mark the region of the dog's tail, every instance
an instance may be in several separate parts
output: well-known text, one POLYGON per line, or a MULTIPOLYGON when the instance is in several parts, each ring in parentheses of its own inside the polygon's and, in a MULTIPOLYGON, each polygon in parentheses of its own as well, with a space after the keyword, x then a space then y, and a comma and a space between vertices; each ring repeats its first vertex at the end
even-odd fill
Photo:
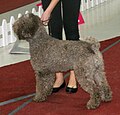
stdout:
POLYGON ((100 47, 100 43, 99 42, 96 38, 91 37, 88 37, 81 39, 86 42, 91 44, 91 47, 94 52, 97 52, 98 51, 100 47))

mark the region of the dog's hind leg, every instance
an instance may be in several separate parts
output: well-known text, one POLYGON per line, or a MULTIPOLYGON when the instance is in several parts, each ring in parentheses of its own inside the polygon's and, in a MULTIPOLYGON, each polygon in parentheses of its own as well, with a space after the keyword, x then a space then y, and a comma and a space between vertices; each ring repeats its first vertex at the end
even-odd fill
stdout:
POLYGON ((107 81, 105 74, 104 70, 103 72, 104 68, 103 67, 99 67, 98 70, 96 70, 94 77, 95 81, 97 84, 99 88, 101 95, 101 100, 107 102, 112 100, 112 92, 110 87, 107 81))
POLYGON ((98 50, 96 53, 96 55, 94 55, 92 59, 94 64, 94 67, 95 71, 93 76, 96 83, 99 88, 101 95, 101 100, 107 102, 112 100, 112 92, 110 87, 107 81, 104 70, 105 70, 104 67, 104 61, 102 55, 98 50))
POLYGON ((90 99, 87 104, 87 108, 89 109, 93 109, 97 108, 100 104, 101 103, 101 99, 99 89, 96 84, 92 78, 92 77, 89 78, 88 76, 91 76, 89 74, 84 74, 86 73, 84 68, 79 69, 78 67, 76 70, 75 68, 75 75, 78 82, 81 86, 83 89, 84 90, 88 93, 90 94, 90 99))

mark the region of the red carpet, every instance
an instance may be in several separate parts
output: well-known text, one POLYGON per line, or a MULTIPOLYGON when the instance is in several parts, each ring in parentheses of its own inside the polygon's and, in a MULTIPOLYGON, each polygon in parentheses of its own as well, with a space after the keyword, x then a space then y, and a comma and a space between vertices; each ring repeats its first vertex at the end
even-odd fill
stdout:
POLYGON ((114 38, 112 38, 108 40, 102 41, 101 44, 101 48, 100 49, 101 51, 113 43, 119 40, 120 40, 120 36, 114 38))
MULTIPOLYGON (((87 110, 85 106, 85 105, 89 98, 89 95, 87 94, 80 88, 76 94, 72 94, 70 95, 65 93, 64 89, 62 90, 58 93, 51 96, 50 95, 48 99, 46 102, 38 103, 31 102, 25 107, 23 109, 16 113, 16 115, 27 115, 25 114, 31 115, 35 115, 39 114, 44 115, 120 115, 120 111, 119 107, 120 103, 120 89, 119 91, 120 85, 119 87, 120 81, 120 70, 119 72, 120 66, 120 50, 119 52, 120 47, 120 43, 117 44, 104 53, 105 66, 106 72, 107 77, 112 89, 113 93, 113 98, 112 102, 108 103, 102 103, 100 107, 98 109, 94 110, 87 110)), ((24 62, 20 63, 0 68, 0 101, 4 101, 13 98, 18 97, 22 95, 31 94, 29 93, 35 92, 35 78, 30 64, 28 60, 24 62)), ((23 103, 26 100, 23 100, 16 103, 8 104, 10 105, 3 106, 0 108, 2 115, 6 115, 23 103)), ((101 43, 101 50, 105 48, 109 45, 120 39, 120 37, 118 37, 113 39, 102 42, 101 43)))
POLYGON ((0 14, 3 13, 4 13, 11 10, 18 8, 23 6, 34 2, 38 0, 0 0, 0 14))
POLYGON ((35 92, 35 79, 33 71, 29 61, 24 61, 26 62, 23 62, 16 64, 0 68, 0 102, 3 101, 17 97, 28 94, 35 92))

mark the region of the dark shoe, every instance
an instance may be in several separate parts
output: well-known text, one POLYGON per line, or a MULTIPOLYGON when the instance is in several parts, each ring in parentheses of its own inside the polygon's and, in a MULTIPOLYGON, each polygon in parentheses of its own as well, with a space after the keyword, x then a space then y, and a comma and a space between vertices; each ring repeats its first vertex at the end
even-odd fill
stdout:
POLYGON ((59 87, 53 88, 52 94, 53 93, 59 92, 58 91, 66 86, 65 81, 64 81, 62 85, 59 87))
POLYGON ((66 92, 69 93, 76 93, 78 89, 78 87, 76 88, 72 88, 67 86, 66 88, 66 92))

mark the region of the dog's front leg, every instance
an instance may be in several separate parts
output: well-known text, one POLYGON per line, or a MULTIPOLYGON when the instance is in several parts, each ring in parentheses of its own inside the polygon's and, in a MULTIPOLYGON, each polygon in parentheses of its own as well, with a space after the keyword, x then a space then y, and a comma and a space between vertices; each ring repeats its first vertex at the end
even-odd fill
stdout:
POLYGON ((47 97, 46 93, 44 89, 44 75, 42 74, 38 71, 35 72, 36 78, 36 94, 34 98, 32 99, 36 102, 38 102, 45 101, 47 97))
POLYGON ((44 79, 44 89, 46 93, 46 95, 51 95, 53 89, 53 85, 55 81, 55 73, 54 73, 48 72, 50 73, 46 73, 44 79))

